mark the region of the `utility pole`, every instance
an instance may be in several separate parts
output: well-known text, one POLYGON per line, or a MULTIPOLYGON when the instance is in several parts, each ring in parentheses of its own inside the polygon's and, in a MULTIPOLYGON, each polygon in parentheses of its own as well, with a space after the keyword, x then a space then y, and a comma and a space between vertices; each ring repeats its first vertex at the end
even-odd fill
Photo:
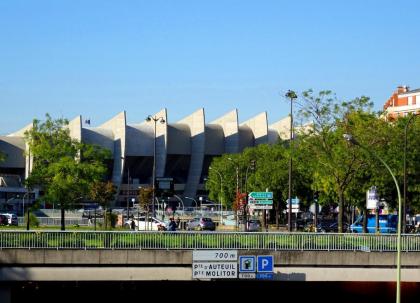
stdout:
POLYGON ((292 167, 293 147, 293 143, 292 145, 293 137, 293 99, 294 99, 298 98, 295 92, 289 89, 285 96, 290 99, 290 142, 289 140, 290 146, 289 170, 288 191, 288 202, 289 200, 288 209, 288 231, 291 232, 292 230, 292 167))

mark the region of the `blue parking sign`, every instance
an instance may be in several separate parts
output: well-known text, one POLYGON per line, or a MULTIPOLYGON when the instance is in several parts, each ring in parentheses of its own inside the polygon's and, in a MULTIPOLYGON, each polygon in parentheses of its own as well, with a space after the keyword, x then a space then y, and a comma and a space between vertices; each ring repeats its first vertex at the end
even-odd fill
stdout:
POLYGON ((262 273, 272 273, 274 270, 274 266, 273 257, 271 254, 270 256, 266 255, 264 256, 257 256, 257 272, 262 273))
POLYGON ((251 272, 255 272, 256 270, 255 265, 256 257, 254 256, 240 256, 239 259, 239 272, 242 273, 251 272))

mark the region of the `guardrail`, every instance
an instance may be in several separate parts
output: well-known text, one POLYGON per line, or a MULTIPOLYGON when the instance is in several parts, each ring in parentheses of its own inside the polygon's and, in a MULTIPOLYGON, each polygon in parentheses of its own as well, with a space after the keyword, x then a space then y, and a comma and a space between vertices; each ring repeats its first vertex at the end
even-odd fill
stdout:
MULTIPOLYGON (((184 250, 211 249, 268 250, 275 251, 279 250, 334 251, 397 251, 397 235, 351 234, 284 233, 271 232, 265 233, 225 232, 177 232, 99 231, 16 231, 8 230, 0 232, 0 249, 16 248, 29 249, 152 249, 180 249, 184 250)), ((404 234, 402 238, 402 251, 411 252, 420 252, 420 235, 404 234)))
MULTIPOLYGON (((90 225, 89 223, 89 219, 87 218, 65 218, 65 224, 68 225, 73 225, 86 226, 93 225, 95 219, 93 218, 92 217, 90 225)), ((40 225, 53 226, 60 226, 61 224, 61 218, 59 217, 37 217, 37 219, 40 225)), ((18 224, 22 226, 25 226, 26 222, 24 217, 18 217, 18 224)), ((102 224, 104 220, 102 219, 104 218, 96 218, 96 224, 102 224)))

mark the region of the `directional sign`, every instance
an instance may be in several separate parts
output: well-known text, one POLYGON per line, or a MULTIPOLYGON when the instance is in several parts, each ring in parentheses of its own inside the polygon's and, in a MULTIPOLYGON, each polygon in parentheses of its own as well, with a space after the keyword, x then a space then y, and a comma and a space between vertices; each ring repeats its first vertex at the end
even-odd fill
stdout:
POLYGON ((257 272, 262 273, 272 273, 274 268, 273 256, 271 255, 266 255, 262 256, 257 256, 257 272))
POLYGON ((237 257, 238 255, 237 250, 196 250, 194 251, 193 252, 193 261, 237 261, 237 257))
MULTIPOLYGON (((292 198, 292 206, 297 205, 299 205, 300 201, 298 198, 292 198)), ((290 199, 288 199, 286 200, 287 206, 289 204, 288 200, 290 199)))
POLYGON ((193 274, 193 279, 216 279, 220 278, 225 279, 236 279, 238 275, 237 274, 237 262, 194 262, 192 270, 193 274))
POLYGON ((248 202, 249 204, 262 205, 271 205, 273 204, 273 200, 249 200, 248 202))
POLYGON ((248 206, 251 206, 249 207, 253 209, 264 210, 264 209, 269 210, 273 209, 273 206, 271 205, 262 205, 252 204, 248 206))
POLYGON ((253 199, 258 200, 260 199, 263 200, 273 199, 273 192, 250 192, 248 196, 253 199))

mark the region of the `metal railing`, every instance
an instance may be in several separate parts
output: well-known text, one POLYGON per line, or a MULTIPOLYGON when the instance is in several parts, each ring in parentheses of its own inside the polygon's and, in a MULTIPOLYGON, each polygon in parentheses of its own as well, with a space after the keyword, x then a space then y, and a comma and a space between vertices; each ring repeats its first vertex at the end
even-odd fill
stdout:
MULTIPOLYGON (((16 248, 29 249, 151 249, 157 250, 164 249, 180 249, 185 250, 208 249, 268 250, 272 251, 283 250, 322 251, 377 251, 384 252, 397 250, 397 235, 353 234, 327 234, 305 233, 276 233, 212 232, 181 232, 95 231, 21 231, 5 230, 0 232, 0 249, 16 248)), ((406 234, 402 236, 402 251, 413 252, 420 252, 420 235, 406 234)))
MULTIPOLYGON (((61 218, 59 217, 37 217, 37 219, 40 225, 47 226, 60 226, 61 224, 61 218)), ((88 226, 93 224, 94 220, 94 218, 92 218, 90 224, 89 223, 89 219, 87 218, 65 218, 65 225, 71 225, 88 226)), ((24 217, 18 217, 18 224, 21 225, 25 225, 25 221, 26 222, 24 217)), ((103 218, 96 218, 96 222, 99 226, 99 224, 103 224, 103 218)))

